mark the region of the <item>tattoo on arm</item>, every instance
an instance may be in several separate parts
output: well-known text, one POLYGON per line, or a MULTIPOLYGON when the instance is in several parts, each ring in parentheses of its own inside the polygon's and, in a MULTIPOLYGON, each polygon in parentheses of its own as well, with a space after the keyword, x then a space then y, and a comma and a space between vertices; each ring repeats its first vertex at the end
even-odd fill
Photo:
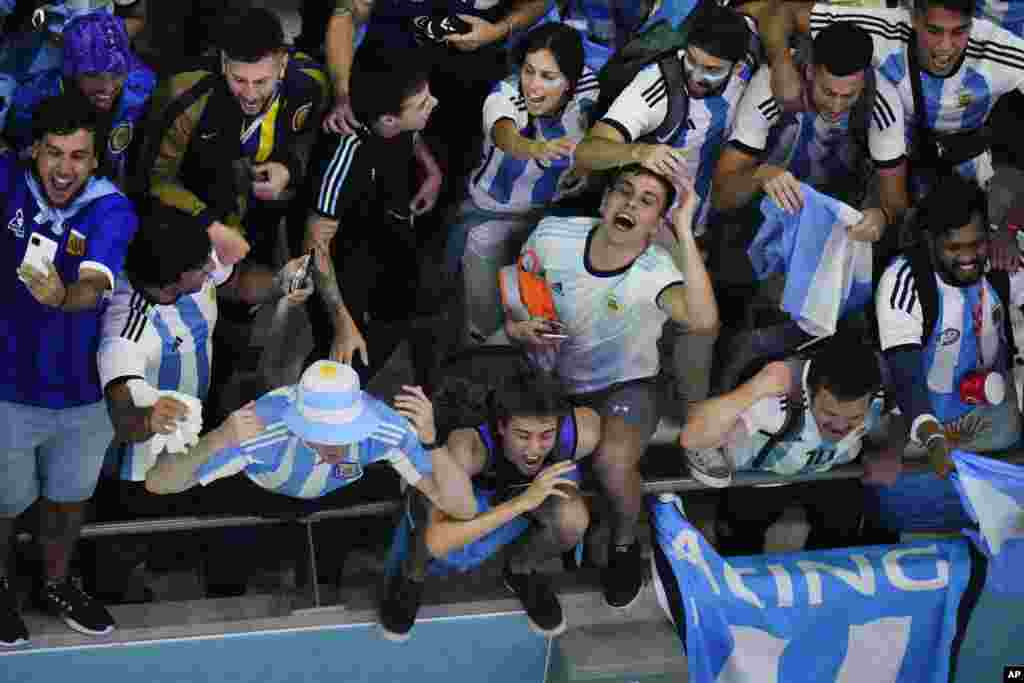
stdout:
POLYGON ((342 16, 354 13, 354 9, 353 0, 336 0, 333 16, 342 16))
POLYGON ((310 264, 316 292, 318 293, 328 310, 333 311, 344 305, 332 258, 327 259, 328 267, 326 272, 322 272, 318 266, 315 257, 310 260, 310 264))

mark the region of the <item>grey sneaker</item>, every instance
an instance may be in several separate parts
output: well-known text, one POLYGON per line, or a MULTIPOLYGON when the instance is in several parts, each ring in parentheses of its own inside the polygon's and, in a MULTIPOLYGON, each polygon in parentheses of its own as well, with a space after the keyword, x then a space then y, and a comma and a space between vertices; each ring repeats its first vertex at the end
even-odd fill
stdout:
POLYGON ((692 477, 706 486, 714 488, 726 488, 733 482, 734 468, 731 461, 721 448, 705 448, 703 449, 685 449, 684 454, 692 477))

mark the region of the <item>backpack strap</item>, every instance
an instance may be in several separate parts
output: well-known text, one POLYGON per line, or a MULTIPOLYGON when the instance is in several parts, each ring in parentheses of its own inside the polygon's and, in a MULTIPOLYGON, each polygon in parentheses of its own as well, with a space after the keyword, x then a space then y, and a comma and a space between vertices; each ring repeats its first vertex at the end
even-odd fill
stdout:
POLYGON ((657 128, 645 137, 654 139, 658 144, 668 144, 680 127, 687 125, 689 109, 689 98, 686 91, 682 65, 678 53, 671 53, 662 57, 658 62, 659 69, 665 81, 667 89, 667 110, 665 118, 657 128))
POLYGON ((807 407, 804 404, 802 395, 803 391, 802 386, 800 390, 801 397, 794 402, 791 398, 786 402, 784 423, 780 429, 770 436, 768 440, 749 464, 752 469, 760 469, 772 450, 781 442, 802 427, 807 407))
POLYGON ((986 274, 986 278, 995 291, 1003 306, 1003 313, 1002 318, 1008 353, 1008 359, 1012 368, 1014 359, 1017 353, 1017 349, 1014 338, 1012 321, 1009 309, 1010 303, 1010 281, 1008 272, 1001 270, 993 270, 986 274))
POLYGON ((906 257, 910 265, 916 293, 920 303, 923 315, 922 346, 926 345, 936 325, 939 305, 938 292, 934 271, 926 242, 922 242, 906 251, 906 257))

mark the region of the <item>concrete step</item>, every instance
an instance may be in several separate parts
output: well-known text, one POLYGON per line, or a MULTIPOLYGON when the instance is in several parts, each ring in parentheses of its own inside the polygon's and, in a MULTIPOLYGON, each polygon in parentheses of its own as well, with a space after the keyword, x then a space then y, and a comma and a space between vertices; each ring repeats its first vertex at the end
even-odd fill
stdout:
POLYGON ((627 630, 620 624, 599 624, 572 628, 556 641, 553 653, 551 673, 548 680, 552 683, 567 683, 579 681, 611 681, 655 683, 686 680, 687 674, 686 658, 682 651, 678 636, 669 622, 663 619, 655 621, 632 622, 627 630))

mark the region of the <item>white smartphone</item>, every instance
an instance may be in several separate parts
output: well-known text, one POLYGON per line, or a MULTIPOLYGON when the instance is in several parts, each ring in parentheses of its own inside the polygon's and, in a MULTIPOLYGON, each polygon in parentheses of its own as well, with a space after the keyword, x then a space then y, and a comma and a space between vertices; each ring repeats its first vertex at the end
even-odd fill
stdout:
POLYGON ((45 275, 48 271, 44 261, 55 263, 55 259, 58 248, 58 243, 44 235, 34 233, 30 235, 27 247, 23 259, 22 264, 28 264, 45 275))

